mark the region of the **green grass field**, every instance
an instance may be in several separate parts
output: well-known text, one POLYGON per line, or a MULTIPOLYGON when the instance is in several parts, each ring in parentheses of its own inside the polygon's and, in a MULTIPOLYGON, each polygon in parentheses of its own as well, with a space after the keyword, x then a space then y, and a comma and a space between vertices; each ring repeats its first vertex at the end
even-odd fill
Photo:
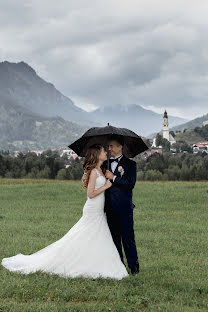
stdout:
MULTIPOLYGON (((134 277, 130 276, 120 281, 99 279, 95 280, 78 278, 74 279, 66 278, 39 272, 27 275, 10 272, 0 265, 0 312, 11 311, 20 312, 39 311, 114 311, 169 311, 173 312, 186 311, 208 311, 208 236, 207 232, 208 208, 208 182, 137 182, 134 191, 134 203, 136 207, 134 211, 135 233, 141 268, 140 274, 134 277)), ((17 253, 30 254, 39 250, 62 237, 79 219, 82 214, 82 209, 86 199, 86 191, 81 188, 81 183, 72 181, 32 180, 12 180, 0 179, 0 261, 5 257, 16 255, 17 253)))

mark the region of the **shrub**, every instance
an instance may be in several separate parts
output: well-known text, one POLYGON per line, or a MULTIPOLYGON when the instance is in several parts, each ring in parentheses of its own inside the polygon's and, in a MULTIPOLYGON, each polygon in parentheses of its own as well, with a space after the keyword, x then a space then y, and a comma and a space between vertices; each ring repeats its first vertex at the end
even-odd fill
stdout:
POLYGON ((162 180, 162 173, 158 170, 148 170, 145 174, 145 180, 155 181, 156 180, 162 180))
POLYGON ((61 180, 66 180, 67 178, 67 173, 66 169, 60 169, 58 172, 57 177, 56 175, 56 179, 61 180))

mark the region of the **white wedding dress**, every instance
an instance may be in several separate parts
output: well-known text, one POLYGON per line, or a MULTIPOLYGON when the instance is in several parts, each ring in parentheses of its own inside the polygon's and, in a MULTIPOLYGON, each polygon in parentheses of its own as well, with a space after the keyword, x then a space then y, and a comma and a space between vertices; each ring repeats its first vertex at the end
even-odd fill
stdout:
MULTIPOLYGON (((7 258, 3 258, 1 263, 7 270, 28 274, 39 270, 51 274, 57 274, 63 277, 72 277, 101 278, 111 278, 120 280, 128 275, 127 271, 119 256, 117 249, 114 244, 107 222, 106 216, 104 212, 104 199, 105 201, 104 191, 92 199, 88 197, 83 208, 83 214, 79 221, 60 239, 40 250, 30 255, 25 255, 20 253, 14 256, 7 258)), ((100 174, 96 169, 98 176, 96 179, 95 188, 96 189, 104 185, 106 181, 105 177, 100 174)))

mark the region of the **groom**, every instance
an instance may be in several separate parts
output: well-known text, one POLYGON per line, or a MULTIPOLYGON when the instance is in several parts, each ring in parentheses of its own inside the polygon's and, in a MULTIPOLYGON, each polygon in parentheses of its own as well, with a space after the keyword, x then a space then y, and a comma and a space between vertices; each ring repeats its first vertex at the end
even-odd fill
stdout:
MULTIPOLYGON (((122 136, 115 135, 111 135, 108 140, 108 148, 111 156, 110 161, 110 166, 109 170, 106 170, 105 176, 112 182, 112 186, 105 191, 105 209, 107 220, 112 236, 114 242, 120 255, 121 260, 124 264, 122 247, 123 246, 127 261, 132 274, 139 274, 139 264, 134 235, 133 209, 135 206, 132 202, 132 191, 136 182, 136 162, 125 157, 122 152, 124 143, 124 140, 122 136)), ((107 169, 107 160, 102 165, 107 169)))

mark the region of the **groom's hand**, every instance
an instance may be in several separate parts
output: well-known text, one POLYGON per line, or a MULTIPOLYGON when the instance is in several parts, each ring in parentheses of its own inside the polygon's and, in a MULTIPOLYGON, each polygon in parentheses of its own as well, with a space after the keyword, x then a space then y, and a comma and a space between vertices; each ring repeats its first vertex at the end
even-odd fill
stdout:
POLYGON ((105 176, 105 177, 111 180, 113 180, 114 176, 114 175, 111 171, 107 170, 106 169, 105 176))

